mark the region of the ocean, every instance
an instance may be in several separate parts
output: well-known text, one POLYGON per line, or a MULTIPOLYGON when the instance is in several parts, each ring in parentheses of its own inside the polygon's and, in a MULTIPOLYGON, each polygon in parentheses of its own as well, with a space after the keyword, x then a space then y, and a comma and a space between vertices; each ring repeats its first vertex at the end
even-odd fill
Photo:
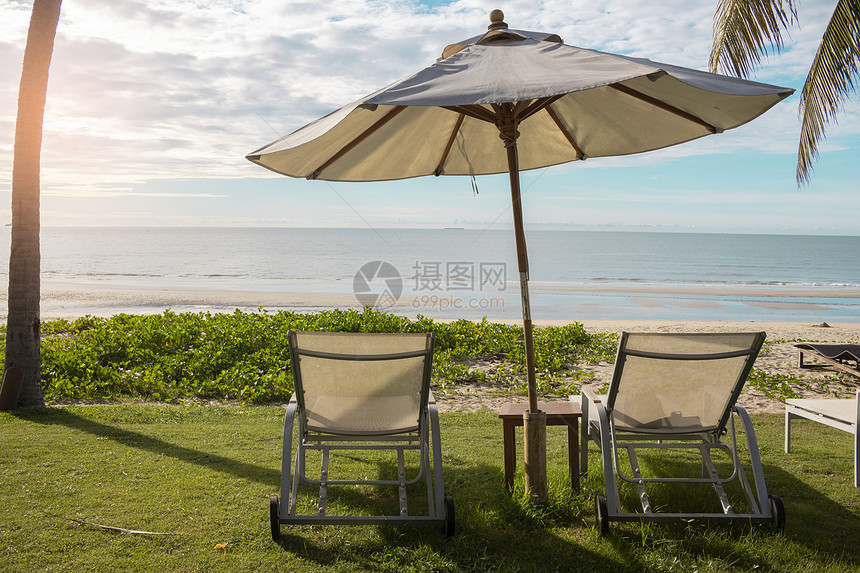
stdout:
MULTIPOLYGON (((164 228, 44 228, 41 235, 43 284, 57 281, 84 290, 96 284, 99 288, 239 292, 304 294, 302 308, 359 307, 365 303, 407 315, 421 314, 441 318, 515 319, 522 316, 514 237, 510 230, 428 229, 164 228)), ((860 322, 860 237, 547 230, 527 230, 532 313, 535 319, 782 320, 860 322)), ((9 253, 9 229, 0 235, 0 249, 9 253)))

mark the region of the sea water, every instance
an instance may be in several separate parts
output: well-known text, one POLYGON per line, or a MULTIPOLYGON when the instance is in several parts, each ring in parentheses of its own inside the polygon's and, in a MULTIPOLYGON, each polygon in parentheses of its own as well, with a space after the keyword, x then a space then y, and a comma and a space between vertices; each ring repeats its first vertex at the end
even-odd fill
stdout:
MULTIPOLYGON (((320 293, 358 295, 354 307, 373 299, 380 306, 401 299, 394 311, 450 318, 518 318, 521 310, 516 244, 511 230, 424 229, 187 228, 44 227, 41 234, 42 276, 49 280, 91 282, 163 289, 173 287, 228 290, 320 293)), ((535 318, 583 319, 770 320, 860 321, 860 237, 546 230, 526 230, 532 312, 535 318)), ((9 232, 0 234, 0 250, 9 253, 9 232)))

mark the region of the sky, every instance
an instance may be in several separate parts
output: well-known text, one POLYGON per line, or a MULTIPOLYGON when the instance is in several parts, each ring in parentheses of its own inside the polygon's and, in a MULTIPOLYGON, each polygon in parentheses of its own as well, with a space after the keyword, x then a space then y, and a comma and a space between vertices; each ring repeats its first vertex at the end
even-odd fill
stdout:
MULTIPOLYGON (((467 177, 429 177, 386 183, 333 183, 281 177, 245 160, 248 153, 345 104, 432 64, 446 45, 485 32, 491 9, 502 9, 511 28, 555 32, 568 44, 707 70, 716 1, 662 0, 518 0, 433 2, 350 0, 327 2, 283 0, 121 0, 67 0, 63 3, 50 73, 42 149, 41 214, 44 226, 194 226, 511 228, 512 222, 508 176, 477 177, 477 195, 467 177)), ((860 104, 851 100, 828 129, 810 184, 799 188, 794 178, 800 125, 797 93, 744 127, 663 150, 624 158, 601 158, 522 173, 526 228, 860 235, 860 104)), ((0 0, 0 220, 9 221, 15 116, 22 61, 32 1, 0 0)), ((798 23, 788 31, 784 52, 766 58, 752 80, 800 89, 836 1, 799 0, 798 23)))

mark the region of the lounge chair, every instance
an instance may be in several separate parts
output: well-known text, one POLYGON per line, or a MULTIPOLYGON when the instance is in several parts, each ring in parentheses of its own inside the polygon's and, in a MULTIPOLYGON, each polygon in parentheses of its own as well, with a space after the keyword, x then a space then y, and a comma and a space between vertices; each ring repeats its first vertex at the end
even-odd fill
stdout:
POLYGON ((860 345, 854 344, 831 344, 799 343, 794 346, 799 349, 799 368, 807 368, 818 365, 804 362, 804 353, 810 354, 817 360, 825 363, 849 374, 860 377, 860 345))
POLYGON ((601 450, 606 495, 598 494, 595 501, 598 526, 603 535, 608 532, 610 522, 666 522, 696 519, 710 522, 755 521, 768 522, 776 531, 784 526, 784 510, 780 497, 768 495, 754 431, 748 413, 736 402, 765 338, 765 333, 707 333, 685 334, 649 333, 622 333, 613 376, 606 395, 598 395, 584 387, 581 397, 571 396, 571 400, 580 399, 583 412, 581 458, 581 467, 584 474, 588 471, 588 441, 595 441, 601 450), (722 512, 673 513, 657 511, 646 494, 646 484, 657 483, 710 483, 719 498, 722 512), (678 477, 674 475, 651 475, 658 472, 653 468, 645 475, 635 451, 647 448, 656 456, 661 449, 691 449, 700 451, 702 459, 701 477, 678 477), (735 432, 735 416, 741 419, 746 437, 756 492, 751 487, 739 457, 735 432), (623 512, 617 479, 636 485, 642 511, 623 512), (737 513, 723 486, 737 479, 746 495, 748 513, 737 513), (713 450, 722 451, 731 461, 732 473, 725 477, 719 476, 711 454, 713 450), (619 450, 625 451, 627 464, 621 465, 619 450), (729 430, 731 444, 721 438, 729 430))
POLYGON ((805 418, 845 431, 854 435, 854 487, 860 487, 860 434, 857 429, 860 424, 860 389, 854 398, 848 399, 787 399, 785 413, 785 441, 784 448, 786 453, 790 453, 790 423, 792 419, 805 418))
POLYGON ((434 345, 434 334, 395 334, 292 332, 288 333, 295 392, 287 408, 284 427, 280 496, 270 497, 270 516, 272 537, 276 542, 280 537, 280 524, 434 524, 443 526, 447 535, 454 534, 454 500, 444 496, 438 411, 429 389, 434 345), (399 490, 399 512, 395 515, 329 515, 326 504, 329 486, 396 486, 399 490), (330 457, 345 451, 358 455, 369 450, 381 450, 397 454, 397 479, 376 479, 364 476, 353 479, 330 479, 330 457), (408 485, 426 481, 427 510, 417 515, 410 515, 407 494, 408 485), (319 495, 313 515, 300 514, 297 503, 301 483, 319 486, 319 495), (318 480, 306 474, 305 461, 307 451, 321 451, 321 468, 318 480), (407 451, 417 451, 418 468, 413 477, 408 474, 405 460, 407 451), (291 468, 293 428, 297 420, 298 425, 294 468, 291 468))

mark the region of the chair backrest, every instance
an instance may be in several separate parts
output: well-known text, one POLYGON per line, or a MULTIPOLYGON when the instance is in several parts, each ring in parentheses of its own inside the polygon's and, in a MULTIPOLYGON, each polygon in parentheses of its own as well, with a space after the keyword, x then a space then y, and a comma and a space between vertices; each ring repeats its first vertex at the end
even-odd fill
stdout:
POLYGON ((607 398, 607 407, 611 410, 616 430, 625 431, 674 434, 722 431, 765 339, 765 332, 753 333, 622 333, 613 376, 607 398))
POLYGON ((434 340, 434 333, 374 333, 288 332, 296 395, 308 430, 339 435, 368 436, 390 435, 416 431, 421 424, 428 402, 434 340))

